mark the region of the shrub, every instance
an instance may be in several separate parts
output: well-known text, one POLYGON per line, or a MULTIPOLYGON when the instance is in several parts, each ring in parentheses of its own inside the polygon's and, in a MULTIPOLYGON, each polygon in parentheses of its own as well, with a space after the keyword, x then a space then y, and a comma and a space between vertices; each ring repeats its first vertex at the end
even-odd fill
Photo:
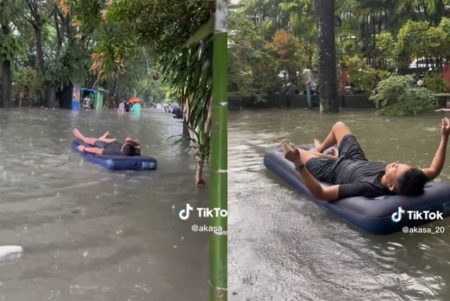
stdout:
POLYGON ((441 74, 437 73, 430 73, 425 76, 424 81, 424 86, 428 89, 432 91, 437 93, 446 92, 447 90, 447 84, 445 80, 443 78, 441 74))
POLYGON ((33 68, 29 67, 25 68, 18 69, 14 74, 13 83, 13 97, 18 100, 22 94, 23 99, 21 100, 28 101, 32 101, 37 100, 41 92, 42 82, 37 73, 33 68))
POLYGON ((359 93, 370 92, 372 89, 377 79, 377 71, 366 64, 364 60, 356 56, 354 56, 346 59, 345 64, 349 71, 349 83, 352 87, 355 92, 359 93))
POLYGON ((437 107, 437 103, 432 91, 423 87, 415 87, 414 78, 410 75, 402 75, 404 76, 395 75, 381 81, 378 85, 370 99, 374 101, 377 107, 381 109, 380 113, 387 115, 402 116, 416 115, 427 110, 437 107))

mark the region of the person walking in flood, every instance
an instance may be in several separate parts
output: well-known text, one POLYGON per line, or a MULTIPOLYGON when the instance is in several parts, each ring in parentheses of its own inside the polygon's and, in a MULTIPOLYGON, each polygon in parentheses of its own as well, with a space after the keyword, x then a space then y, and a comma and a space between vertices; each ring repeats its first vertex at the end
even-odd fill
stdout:
POLYGON ((141 105, 139 102, 137 102, 133 104, 130 110, 130 111, 132 114, 136 114, 137 115, 141 113, 142 106, 141 105))
POLYGON ((121 101, 119 104, 118 109, 118 113, 124 113, 125 111, 125 101, 121 101))

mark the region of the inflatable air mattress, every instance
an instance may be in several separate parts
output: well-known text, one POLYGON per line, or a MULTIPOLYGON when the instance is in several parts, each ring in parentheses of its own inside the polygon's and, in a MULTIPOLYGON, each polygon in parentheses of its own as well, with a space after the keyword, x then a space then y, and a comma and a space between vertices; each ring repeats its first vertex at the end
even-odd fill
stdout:
MULTIPOLYGON (((283 154, 279 149, 267 151, 264 157, 264 163, 266 167, 280 177, 298 192, 306 196, 310 200, 340 216, 355 226, 361 229, 374 234, 388 234, 402 230, 407 233, 414 233, 414 227, 432 221, 442 219, 450 214, 450 184, 431 182, 426 185, 424 195, 417 197, 409 197, 397 195, 388 195, 375 198, 359 197, 353 197, 341 199, 333 202, 329 202, 317 199, 312 195, 304 184, 294 166, 294 164, 284 158, 283 154)), ((430 228, 434 232, 438 232, 433 227, 430 228)), ((302 148, 308 148, 311 146, 302 146, 302 148)))
POLYGON ((95 155, 83 152, 81 152, 76 148, 80 145, 90 146, 85 144, 78 140, 74 140, 72 143, 72 149, 77 152, 78 152, 88 160, 93 163, 98 164, 102 166, 111 170, 155 170, 157 167, 157 162, 155 158, 144 156, 115 156, 109 155, 95 155))

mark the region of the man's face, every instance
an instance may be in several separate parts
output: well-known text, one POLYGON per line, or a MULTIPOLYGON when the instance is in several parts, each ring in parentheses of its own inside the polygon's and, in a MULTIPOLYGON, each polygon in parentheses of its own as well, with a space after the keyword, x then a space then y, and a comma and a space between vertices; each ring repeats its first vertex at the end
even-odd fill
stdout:
POLYGON ((388 188, 392 191, 394 191, 398 186, 399 179, 401 179, 407 171, 411 169, 412 167, 406 164, 395 162, 386 165, 385 170, 385 177, 387 181, 389 187, 388 188))

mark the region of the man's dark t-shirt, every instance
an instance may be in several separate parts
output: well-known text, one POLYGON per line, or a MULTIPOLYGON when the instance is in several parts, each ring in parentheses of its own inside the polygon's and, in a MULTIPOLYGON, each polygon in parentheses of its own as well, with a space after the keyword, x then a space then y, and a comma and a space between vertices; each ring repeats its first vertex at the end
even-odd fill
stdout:
POLYGON ((106 143, 102 141, 97 140, 94 144, 95 147, 102 148, 103 150, 103 155, 123 155, 123 153, 121 151, 122 147, 122 143, 115 141, 108 143, 106 143))
POLYGON ((389 190, 381 184, 381 177, 384 175, 386 163, 378 162, 368 162, 359 144, 354 136, 350 134, 345 136, 342 140, 339 146, 339 158, 335 160, 320 158, 314 158, 309 160, 306 165, 309 172, 320 181, 339 185, 339 198, 343 198, 357 196, 376 197, 381 195, 390 194, 389 190))

